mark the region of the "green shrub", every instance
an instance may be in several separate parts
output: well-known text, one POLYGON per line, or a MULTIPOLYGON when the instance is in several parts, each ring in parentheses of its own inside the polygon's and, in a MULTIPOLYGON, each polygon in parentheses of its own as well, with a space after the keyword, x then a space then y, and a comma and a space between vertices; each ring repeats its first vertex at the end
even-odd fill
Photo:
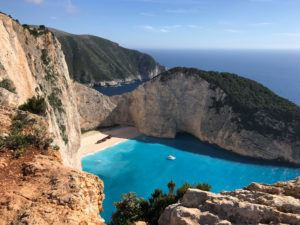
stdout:
POLYGON ((46 49, 42 49, 42 51, 41 58, 44 64, 47 65, 48 65, 50 61, 47 50, 46 49))
POLYGON ((62 101, 58 98, 57 94, 53 93, 51 93, 48 97, 49 104, 50 104, 55 111, 55 109, 58 110, 59 113, 64 112, 62 101))
POLYGON ((10 79, 2 79, 4 80, 0 81, 0 87, 1 87, 11 92, 16 93, 16 89, 13 83, 10 79))
POLYGON ((117 225, 130 225, 134 224, 134 222, 139 220, 141 219, 143 214, 142 209, 142 205, 145 200, 141 199, 143 198, 138 198, 135 193, 127 193, 122 196, 122 201, 118 202, 115 203, 115 207, 117 208, 117 212, 112 216, 112 224, 117 225))
POLYGON ((20 106, 19 107, 20 110, 26 111, 39 115, 45 116, 46 114, 47 106, 44 98, 39 96, 37 97, 33 96, 35 97, 30 98, 26 103, 20 106))
POLYGON ((207 191, 211 190, 211 186, 206 183, 200 183, 195 185, 191 185, 185 182, 181 187, 177 189, 175 196, 174 193, 174 189, 176 185, 172 180, 168 184, 169 193, 165 193, 160 189, 155 189, 151 196, 147 201, 142 198, 137 197, 134 193, 130 193, 123 195, 122 201, 115 203, 117 211, 113 214, 112 219, 111 225, 133 225, 137 221, 142 220, 147 222, 151 225, 157 225, 159 218, 165 209, 166 207, 179 201, 183 196, 189 188, 196 188, 202 190, 207 191))
POLYGON ((7 137, 0 138, 0 150, 7 149, 14 150, 16 158, 22 156, 29 147, 34 147, 40 150, 48 150, 48 149, 53 141, 53 139, 46 136, 45 133, 44 127, 38 128, 33 126, 38 122, 34 118, 30 117, 24 112, 20 112, 13 118, 11 126, 10 133, 7 137))
POLYGON ((24 27, 22 28, 29 29, 29 25, 27 24, 23 24, 22 26, 24 27))
POLYGON ((41 30, 46 30, 46 27, 44 25, 40 25, 39 28, 41 30))
POLYGON ((192 187, 190 184, 186 183, 184 183, 181 187, 177 189, 176 195, 177 199, 181 199, 184 195, 188 189, 192 187))

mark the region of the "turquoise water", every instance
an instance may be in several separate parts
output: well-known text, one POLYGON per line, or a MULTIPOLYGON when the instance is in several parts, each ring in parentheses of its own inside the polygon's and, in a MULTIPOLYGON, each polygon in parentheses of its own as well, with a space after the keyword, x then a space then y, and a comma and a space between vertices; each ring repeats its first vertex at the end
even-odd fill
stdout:
POLYGON ((101 178, 105 184, 105 196, 104 207, 105 211, 101 215, 108 222, 114 210, 113 203, 120 200, 122 193, 134 192, 143 197, 148 198, 153 190, 158 187, 167 190, 166 183, 172 179, 178 186, 185 182, 193 183, 206 182, 213 186, 212 192, 227 191, 243 187, 252 182, 272 183, 285 180, 292 179, 300 175, 300 169, 285 167, 281 165, 270 164, 260 161, 253 160, 235 155, 224 150, 202 143, 192 136, 184 134, 180 134, 176 139, 160 139, 141 136, 136 139, 127 141, 111 147, 105 150, 86 157, 82 160, 83 170, 94 174, 101 178), (176 156, 176 160, 172 161, 165 159, 169 154, 176 156))

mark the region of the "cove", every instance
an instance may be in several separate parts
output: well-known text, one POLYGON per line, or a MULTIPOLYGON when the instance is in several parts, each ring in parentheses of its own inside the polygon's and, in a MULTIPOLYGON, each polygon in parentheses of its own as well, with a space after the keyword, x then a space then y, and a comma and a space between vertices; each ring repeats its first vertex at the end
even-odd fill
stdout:
POLYGON ((193 183, 205 182, 211 184, 213 192, 229 191, 247 186, 252 182, 257 182, 269 184, 279 181, 289 180, 300 176, 300 168, 295 168, 273 163, 245 158, 202 142, 190 135, 184 134, 180 134, 174 139, 162 139, 149 137, 142 135, 135 139, 129 140, 96 153, 82 158, 82 164, 83 170, 95 174, 104 181, 105 186, 105 190, 104 212, 100 214, 108 223, 115 209, 113 203, 120 200, 123 193, 134 192, 140 197, 148 198, 156 187, 167 191, 166 185, 171 179, 175 182, 177 188, 185 182, 193 183), (172 161, 166 159, 168 155, 174 155, 177 159, 172 161))

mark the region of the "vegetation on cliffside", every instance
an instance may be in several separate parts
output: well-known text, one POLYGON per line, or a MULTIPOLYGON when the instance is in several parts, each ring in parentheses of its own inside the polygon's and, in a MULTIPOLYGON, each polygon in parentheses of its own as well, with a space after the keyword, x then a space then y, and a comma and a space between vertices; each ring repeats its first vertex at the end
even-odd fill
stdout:
POLYGON ((46 151, 50 146, 53 140, 52 139, 47 132, 45 128, 46 124, 45 120, 41 117, 35 116, 26 112, 21 111, 17 111, 16 115, 12 118, 11 123, 9 135, 3 136, 0 135, 0 151, 13 150, 15 157, 17 158, 21 156, 30 148, 34 148, 46 151))
POLYGON ((158 65, 152 57, 146 54, 137 51, 124 48, 113 42, 99 37, 88 35, 75 35, 52 29, 52 30, 62 45, 62 49, 65 55, 70 74, 73 79, 82 83, 97 83, 103 81, 124 80, 127 78, 133 78, 137 79, 139 75, 144 79, 149 79, 150 74, 158 65))
POLYGON ((10 79, 2 79, 4 80, 0 81, 0 87, 5 89, 13 93, 16 93, 16 89, 13 83, 10 79))
POLYGON ((204 183, 200 183, 195 185, 191 185, 187 183, 185 183, 175 191, 176 184, 172 181, 170 181, 167 186, 168 186, 168 193, 164 193, 161 189, 155 189, 151 196, 148 200, 139 197, 134 193, 128 193, 123 195, 122 201, 115 203, 117 210, 113 215, 111 225, 132 225, 136 222, 140 220, 145 221, 151 225, 157 225, 160 215, 162 214, 166 207, 179 201, 183 196, 189 188, 194 188, 199 189, 205 191, 210 191, 212 187, 208 184, 204 183))
POLYGON ((31 112, 31 113, 39 115, 44 116, 46 115, 47 107, 46 103, 44 98, 40 96, 35 96, 27 100, 27 102, 20 106, 19 107, 20 110, 31 112))
POLYGON ((198 75, 209 83, 212 89, 219 87, 221 89, 227 94, 226 100, 222 102, 215 102, 214 107, 219 108, 226 104, 230 105, 236 113, 240 114, 240 116, 243 128, 257 131, 266 134, 271 134, 278 137, 285 137, 300 138, 300 107, 293 103, 277 95, 269 89, 255 81, 234 74, 211 71, 205 71, 188 68, 177 67, 163 73, 159 76, 161 81, 172 78, 169 75, 177 73, 182 73, 188 76, 198 75))

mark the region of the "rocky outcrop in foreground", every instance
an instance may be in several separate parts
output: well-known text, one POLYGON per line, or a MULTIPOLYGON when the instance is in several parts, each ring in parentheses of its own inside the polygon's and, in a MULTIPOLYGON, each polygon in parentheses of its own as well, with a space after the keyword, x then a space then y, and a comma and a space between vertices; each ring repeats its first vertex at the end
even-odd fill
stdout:
POLYGON ((65 167, 56 155, 51 156, 38 154, 32 160, 28 160, 28 156, 22 159, 10 161, 8 158, 1 156, 1 161, 0 165, 1 169, 0 178, 1 182, 0 189, 0 224, 29 224, 33 225, 64 224, 78 225, 79 224, 103 224, 98 214, 102 209, 102 202, 104 197, 103 190, 103 184, 98 177, 87 173, 65 167), (7 178, 4 173, 7 173, 7 178), (19 163, 23 161, 21 165, 19 163))
POLYGON ((94 175, 64 166, 58 148, 49 146, 51 134, 46 128, 48 123, 46 118, 18 110, 0 107, 0 224, 20 225, 21 224, 39 225, 58 224, 72 224, 76 225, 81 224, 102 224, 99 214, 102 209, 102 202, 104 197, 103 190, 103 183, 99 178, 94 175))
POLYGON ((300 224, 300 178, 295 180, 286 182, 280 182, 273 185, 266 185, 254 183, 242 190, 238 190, 231 192, 224 192, 220 194, 216 194, 195 189, 189 189, 184 196, 181 202, 167 207, 159 220, 159 225, 195 225, 199 224, 212 225, 228 225, 232 224, 236 225, 257 224, 285 224, 296 225, 300 224))

